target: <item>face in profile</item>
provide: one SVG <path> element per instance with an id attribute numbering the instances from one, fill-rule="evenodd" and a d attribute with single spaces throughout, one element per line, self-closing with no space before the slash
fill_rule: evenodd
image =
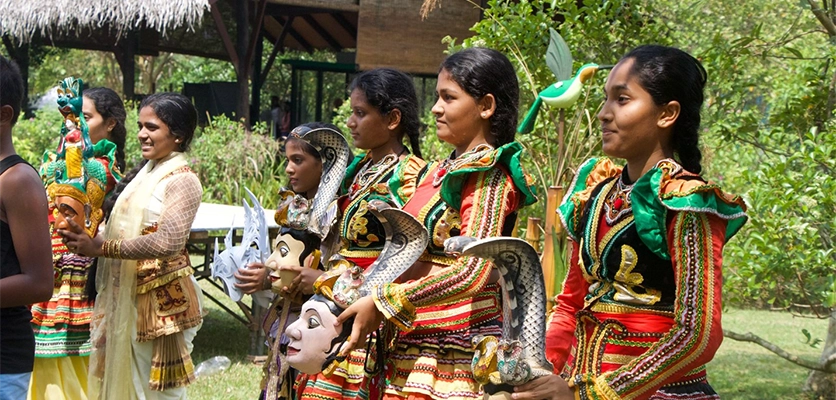
<path id="1" fill-rule="evenodd" d="M 299 319 L 289 326 L 285 332 L 290 341 L 287 346 L 286 359 L 290 366 L 304 373 L 311 374 L 317 374 L 323 370 L 323 366 L 328 356 L 338 350 L 339 343 L 331 344 L 342 331 L 342 326 L 335 327 L 336 317 L 325 303 L 312 299 L 303 304 Z"/>
<path id="2" fill-rule="evenodd" d="M 83 114 L 88 125 L 88 131 L 91 142 L 94 144 L 98 143 L 101 139 L 108 139 L 110 130 L 116 123 L 113 119 L 105 120 L 103 117 L 97 110 L 95 102 L 91 99 L 85 96 L 84 95 L 82 108 L 83 110 Z"/>
<path id="3" fill-rule="evenodd" d="M 350 95 L 350 101 L 352 112 L 346 123 L 354 142 L 354 146 L 360 149 L 367 150 L 374 149 L 382 146 L 389 142 L 391 136 L 388 118 L 382 114 L 379 109 L 368 103 L 365 93 L 359 89 L 354 89 Z"/>
<path id="4" fill-rule="evenodd" d="M 283 265 L 294 266 L 300 265 L 300 257 L 305 250 L 305 243 L 295 238 L 289 233 L 285 233 L 280 235 L 276 238 L 273 252 L 265 263 L 271 271 L 269 275 L 272 282 L 272 290 L 276 292 L 280 291 L 282 287 L 289 286 L 296 273 L 292 271 L 279 271 L 279 267 Z"/>
<path id="5" fill-rule="evenodd" d="M 77 199 L 67 196 L 56 196 L 54 213 L 55 221 L 54 227 L 57 229 L 70 230 L 67 220 L 73 220 L 78 226 L 82 227 L 89 236 L 94 237 L 99 222 L 95 217 L 91 217 L 91 224 L 88 228 L 86 224 L 86 218 L 85 205 Z"/>
<path id="6" fill-rule="evenodd" d="M 318 155 L 311 154 L 304 149 L 305 143 L 298 139 L 290 139 L 286 145 L 286 156 L 288 161 L 285 172 L 288 176 L 291 187 L 296 194 L 302 195 L 311 199 L 319 184 L 322 173 L 322 162 Z"/>

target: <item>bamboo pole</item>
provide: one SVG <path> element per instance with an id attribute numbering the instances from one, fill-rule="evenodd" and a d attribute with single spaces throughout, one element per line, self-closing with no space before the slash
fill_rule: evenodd
<path id="1" fill-rule="evenodd" d="M 541 218 L 529 217 L 527 220 L 527 224 L 526 237 L 525 239 L 539 254 L 541 250 L 540 242 L 541 236 Z"/>
<path id="2" fill-rule="evenodd" d="M 555 295 L 557 283 L 555 285 L 555 251 L 554 246 L 559 236 L 562 232 L 562 226 L 557 222 L 556 213 L 557 209 L 563 196 L 563 186 L 550 186 L 547 192 L 547 196 L 544 246 L 541 261 L 544 274 L 544 278 L 547 298 L 550 306 Z"/>

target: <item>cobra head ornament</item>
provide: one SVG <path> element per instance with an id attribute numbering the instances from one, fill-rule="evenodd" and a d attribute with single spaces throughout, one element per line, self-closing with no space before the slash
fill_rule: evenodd
<path id="1" fill-rule="evenodd" d="M 600 65 L 593 63 L 588 63 L 581 66 L 572 77 L 572 69 L 573 60 L 570 49 L 560 34 L 550 27 L 550 41 L 546 56 L 546 61 L 549 68 L 553 73 L 558 81 L 548 86 L 537 95 L 532 105 L 518 128 L 518 133 L 530 133 L 533 129 L 542 103 L 555 108 L 567 108 L 573 105 L 579 98 L 584 84 L 591 79 L 598 70 L 611 69 L 612 65 Z"/>
<path id="2" fill-rule="evenodd" d="M 546 297 L 543 273 L 538 254 L 525 240 L 509 237 L 497 237 L 478 240 L 470 237 L 454 237 L 445 241 L 445 252 L 489 259 L 501 274 L 505 294 L 503 308 L 503 334 L 501 339 L 491 336 L 478 336 L 473 339 L 475 353 L 471 364 L 474 376 L 484 387 L 486 397 L 505 397 L 502 393 L 513 393 L 513 386 L 521 385 L 539 376 L 552 375 L 552 365 L 545 359 Z"/>
<path id="3" fill-rule="evenodd" d="M 294 129 L 290 134 L 305 140 L 319 152 L 323 165 L 323 170 L 316 196 L 311 204 L 309 230 L 324 240 L 334 223 L 334 218 L 328 218 L 328 208 L 336 197 L 346 169 L 350 160 L 351 154 L 349 147 L 343 135 L 339 132 L 326 127 L 311 129 L 305 126 L 301 126 Z"/>
<path id="4" fill-rule="evenodd" d="M 353 319 L 345 322 L 340 326 L 334 326 L 337 317 L 348 307 L 360 298 L 369 294 L 381 284 L 392 282 L 410 267 L 422 254 L 429 240 L 429 235 L 423 225 L 408 213 L 396 208 L 386 208 L 381 201 L 380 204 L 370 206 L 369 210 L 380 220 L 385 230 L 386 242 L 378 259 L 365 271 L 345 260 L 338 260 L 332 263 L 331 269 L 320 277 L 314 285 L 316 293 L 312 298 L 303 304 L 300 318 L 288 327 L 284 334 L 291 340 L 283 350 L 289 365 L 305 373 L 312 374 L 323 372 L 330 374 L 341 359 L 338 354 L 345 342 L 350 336 Z"/>

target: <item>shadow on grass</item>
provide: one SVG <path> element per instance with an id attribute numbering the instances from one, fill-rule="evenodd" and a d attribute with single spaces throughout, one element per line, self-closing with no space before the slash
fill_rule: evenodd
<path id="1" fill-rule="evenodd" d="M 208 377 L 200 378 L 186 390 L 190 399 L 210 400 L 245 400 L 258 398 L 261 375 L 261 367 L 253 364 L 247 358 L 250 341 L 249 331 L 245 325 L 204 296 L 204 308 L 208 312 L 204 317 L 203 325 L 194 340 L 192 356 L 195 366 L 202 362 L 215 356 L 227 356 L 232 363 L 229 369 Z M 203 290 L 219 300 L 230 309 L 238 310 L 237 306 L 222 292 L 208 282 L 201 280 L 200 285 Z"/>

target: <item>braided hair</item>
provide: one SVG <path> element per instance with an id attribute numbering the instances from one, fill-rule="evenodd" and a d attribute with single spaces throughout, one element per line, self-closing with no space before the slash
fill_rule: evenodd
<path id="1" fill-rule="evenodd" d="M 407 135 L 412 152 L 417 157 L 421 157 L 419 138 L 421 125 L 418 110 L 418 101 L 417 96 L 412 78 L 404 72 L 389 68 L 378 68 L 358 74 L 349 86 L 349 92 L 353 92 L 356 88 L 364 93 L 369 104 L 379 110 L 382 115 L 388 115 L 392 110 L 396 109 L 400 111 L 401 119 L 399 126 L 401 128 L 400 135 Z"/>
<path id="2" fill-rule="evenodd" d="M 496 102 L 496 110 L 490 119 L 491 127 L 491 133 L 495 139 L 493 144 L 498 147 L 514 141 L 518 116 L 519 88 L 515 69 L 506 56 L 498 51 L 492 49 L 475 47 L 466 49 L 450 55 L 442 62 L 440 70 L 446 70 L 454 81 L 468 94 L 479 102 L 485 95 L 492 94 Z"/>
<path id="3" fill-rule="evenodd" d="M 671 145 L 681 164 L 688 171 L 699 174 L 702 170 L 701 162 L 702 156 L 699 145 L 700 110 L 704 100 L 703 90 L 707 80 L 707 72 L 699 61 L 689 54 L 676 48 L 657 45 L 645 45 L 636 48 L 623 57 L 622 60 L 632 58 L 634 62 L 630 72 L 636 75 L 640 84 L 651 96 L 655 104 L 662 105 L 674 100 L 680 103 L 680 114 L 673 126 Z"/>

